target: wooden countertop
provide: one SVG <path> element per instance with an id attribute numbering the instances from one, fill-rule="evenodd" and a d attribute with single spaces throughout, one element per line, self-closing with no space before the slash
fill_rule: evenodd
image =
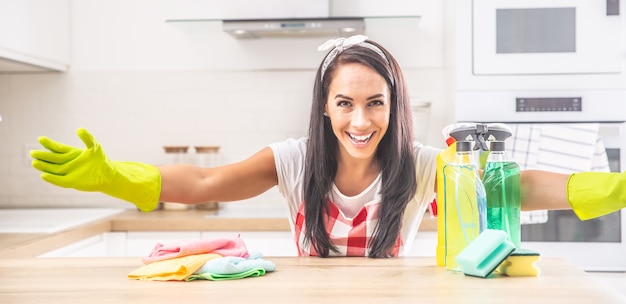
<path id="1" fill-rule="evenodd" d="M 213 211 L 160 211 L 149 213 L 129 210 L 122 213 L 84 225 L 53 234 L 0 234 L 0 303 L 114 303 L 135 302 L 139 303 L 186 302 L 205 302 L 218 299 L 224 302 L 246 302 L 308 303 L 321 302 L 398 303 L 422 301 L 428 303 L 552 303 L 556 302 L 579 303 L 626 303 L 623 296 L 596 281 L 588 274 L 561 259 L 546 258 L 538 264 L 542 271 L 541 276 L 525 278 L 501 277 L 486 279 L 470 277 L 435 266 L 434 258 L 409 257 L 388 259 L 344 258 L 265 257 L 277 264 L 277 270 L 262 277 L 220 282 L 205 281 L 185 282 L 161 282 L 128 280 L 126 274 L 142 265 L 139 258 L 35 258 L 41 254 L 86 238 L 109 231 L 279 231 L 290 230 L 286 218 L 274 217 L 254 218 L 221 216 Z M 436 221 L 426 216 L 420 230 L 436 230 Z"/>
<path id="2" fill-rule="evenodd" d="M 537 264 L 543 272 L 539 277 L 497 277 L 486 279 L 471 277 L 436 266 L 434 258 L 411 257 L 386 259 L 344 258 L 265 257 L 277 265 L 277 270 L 260 277 L 228 281 L 161 282 L 129 280 L 127 274 L 142 265 L 139 258 L 46 258 L 0 259 L 0 302 L 7 303 L 201 303 L 213 302 L 234 303 L 379 303 L 534 303 L 626 303 L 626 298 L 596 281 L 588 274 L 561 259 L 547 258 Z"/>

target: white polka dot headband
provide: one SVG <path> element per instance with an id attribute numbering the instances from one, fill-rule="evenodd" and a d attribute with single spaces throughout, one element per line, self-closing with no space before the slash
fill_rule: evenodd
<path id="1" fill-rule="evenodd" d="M 387 64 L 390 64 L 387 58 L 384 54 L 381 49 L 374 45 L 366 42 L 368 37 L 364 35 L 356 35 L 346 38 L 342 37 L 328 40 L 318 47 L 318 51 L 326 51 L 332 48 L 331 52 L 327 55 L 322 65 L 320 79 L 320 81 L 323 81 L 323 77 L 326 70 L 328 66 L 343 50 L 355 45 L 358 45 L 369 48 L 377 53 L 384 59 Z"/>

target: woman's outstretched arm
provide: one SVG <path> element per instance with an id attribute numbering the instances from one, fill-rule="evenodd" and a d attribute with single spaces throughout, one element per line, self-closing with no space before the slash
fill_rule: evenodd
<path id="1" fill-rule="evenodd" d="M 538 210 L 548 210 L 571 209 L 567 195 L 567 185 L 570 174 L 566 174 L 537 170 L 522 170 L 520 178 L 520 185 L 521 207 L 523 211 Z"/>
<path id="2" fill-rule="evenodd" d="M 176 165 L 158 166 L 162 181 L 160 197 L 160 201 L 194 204 L 210 201 L 225 202 L 250 198 L 261 194 L 277 184 L 277 176 L 273 152 L 268 146 L 261 150 L 247 159 L 236 163 L 212 168 L 201 168 L 188 165 Z"/>

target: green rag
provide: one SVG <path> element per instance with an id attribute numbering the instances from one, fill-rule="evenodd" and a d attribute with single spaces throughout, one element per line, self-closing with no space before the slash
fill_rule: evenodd
<path id="1" fill-rule="evenodd" d="M 222 274 L 208 273 L 194 274 L 190 276 L 185 279 L 186 281 L 201 280 L 205 280 L 220 281 L 229 280 L 240 279 L 248 277 L 256 277 L 263 276 L 266 272 L 264 268 L 258 267 L 260 268 L 255 268 L 247 270 L 242 272 L 229 274 Z"/>

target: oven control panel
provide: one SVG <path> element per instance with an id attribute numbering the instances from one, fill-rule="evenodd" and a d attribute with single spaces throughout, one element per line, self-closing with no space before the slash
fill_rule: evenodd
<path id="1" fill-rule="evenodd" d="M 516 112 L 582 112 L 582 97 L 552 97 L 540 98 L 535 97 L 531 98 L 516 98 Z"/>

